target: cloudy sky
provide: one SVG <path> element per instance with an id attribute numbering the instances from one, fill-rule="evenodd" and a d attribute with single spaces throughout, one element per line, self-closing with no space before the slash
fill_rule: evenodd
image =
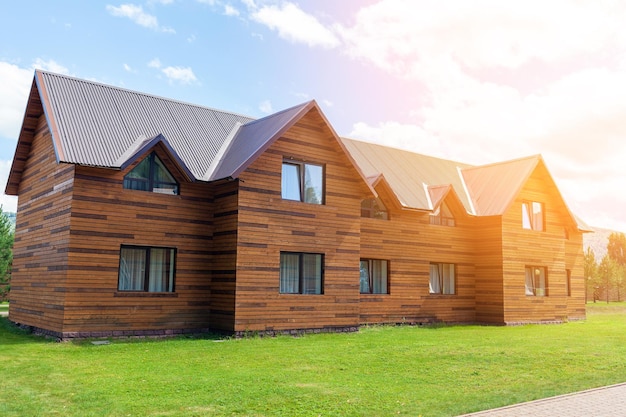
<path id="1" fill-rule="evenodd" d="M 591 225 L 626 231 L 626 6 L 626 1 L 533 0 L 517 1 L 485 0 L 328 0 L 290 1 L 236 0 L 58 1 L 5 2 L 0 9 L 0 180 L 4 190 L 35 67 L 255 117 L 259 117 L 316 98 L 335 130 L 341 135 L 473 164 L 484 164 L 541 153 L 571 210 Z M 16 198 L 0 196 L 5 211 L 16 211 Z"/>

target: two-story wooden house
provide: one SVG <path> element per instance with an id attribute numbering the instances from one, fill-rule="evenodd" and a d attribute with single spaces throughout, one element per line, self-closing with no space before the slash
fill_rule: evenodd
<path id="1" fill-rule="evenodd" d="M 9 319 L 59 338 L 175 334 L 206 331 L 247 332 L 321 331 L 355 329 L 366 323 L 476 322 L 498 324 L 560 321 L 585 318 L 582 242 L 583 228 L 570 212 L 540 155 L 486 166 L 473 166 L 339 137 L 314 100 L 257 120 L 239 115 L 46 72 L 36 71 L 5 193 L 19 196 Z"/>

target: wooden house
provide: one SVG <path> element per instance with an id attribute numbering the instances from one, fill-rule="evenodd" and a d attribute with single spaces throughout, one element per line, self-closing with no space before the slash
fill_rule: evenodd
<path id="1" fill-rule="evenodd" d="M 486 166 L 473 166 L 339 137 L 314 100 L 256 120 L 247 117 L 51 73 L 36 70 L 5 193 L 19 196 L 9 319 L 58 338 L 157 335 L 218 331 L 231 333 L 353 330 L 367 323 L 418 323 L 441 322 L 505 324 L 575 320 L 585 318 L 582 242 L 583 228 L 567 207 L 540 155 Z"/>

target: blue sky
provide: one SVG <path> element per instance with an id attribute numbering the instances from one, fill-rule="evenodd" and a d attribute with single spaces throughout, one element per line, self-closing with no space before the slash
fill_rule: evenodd
<path id="1" fill-rule="evenodd" d="M 626 6 L 619 2 L 581 2 L 568 0 L 509 2 L 494 0 L 341 0 L 220 0 L 62 1 L 5 2 L 0 8 L 0 130 L 0 181 L 5 184 L 35 67 L 254 117 L 259 117 L 315 98 L 337 132 L 341 135 L 473 164 L 485 164 L 541 153 L 570 208 L 589 224 L 626 231 L 626 31 Z M 0 202 L 7 211 L 15 211 L 16 198 L 1 196 Z"/>

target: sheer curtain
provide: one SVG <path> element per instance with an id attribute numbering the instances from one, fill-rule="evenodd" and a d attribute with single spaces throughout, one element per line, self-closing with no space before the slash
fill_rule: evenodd
<path id="1" fill-rule="evenodd" d="M 439 264 L 430 264 L 430 275 L 429 290 L 431 294 L 436 294 L 441 293 L 441 276 L 440 271 Z"/>
<path id="2" fill-rule="evenodd" d="M 303 260 L 303 294 L 321 294 L 321 282 L 322 256 L 318 254 L 302 254 Z"/>
<path id="3" fill-rule="evenodd" d="M 143 290 L 143 282 L 145 273 L 146 255 L 146 251 L 142 249 L 126 248 L 121 248 L 120 265 L 118 290 Z"/>
<path id="4" fill-rule="evenodd" d="M 173 259 L 173 249 L 159 248 L 151 248 L 150 253 L 150 269 L 148 289 L 151 292 L 169 292 L 173 291 L 173 274 L 174 270 Z"/>
<path id="5" fill-rule="evenodd" d="M 299 258 L 298 254 L 282 253 L 280 255 L 280 293 L 299 293 Z"/>
<path id="6" fill-rule="evenodd" d="M 386 260 L 372 260 L 372 292 L 376 294 L 383 294 L 387 293 L 387 273 L 388 269 Z"/>

